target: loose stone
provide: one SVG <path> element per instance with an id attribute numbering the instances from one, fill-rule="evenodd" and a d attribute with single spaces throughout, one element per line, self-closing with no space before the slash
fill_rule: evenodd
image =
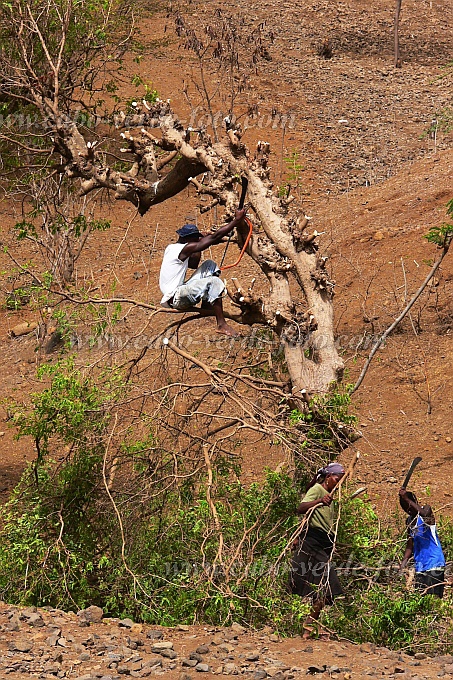
<path id="1" fill-rule="evenodd" d="M 204 663 L 199 663 L 195 666 L 195 670 L 199 672 L 209 672 L 210 669 L 208 664 Z"/>

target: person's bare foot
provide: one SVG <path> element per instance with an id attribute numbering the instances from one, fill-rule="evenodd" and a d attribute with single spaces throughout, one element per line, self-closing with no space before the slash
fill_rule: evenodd
<path id="1" fill-rule="evenodd" d="M 216 330 L 217 333 L 225 335 L 229 337 L 239 337 L 239 334 L 233 329 L 225 323 L 226 324 L 220 325 L 218 326 Z"/>

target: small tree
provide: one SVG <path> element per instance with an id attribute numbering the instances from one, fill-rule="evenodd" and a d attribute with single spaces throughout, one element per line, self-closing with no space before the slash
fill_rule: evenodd
<path id="1" fill-rule="evenodd" d="M 394 64 L 396 68 L 400 68 L 402 66 L 400 54 L 399 33 L 399 28 L 400 16 L 402 0 L 396 0 L 395 12 L 394 25 Z"/>
<path id="2" fill-rule="evenodd" d="M 95 203 L 89 205 L 86 199 L 82 201 L 78 200 L 71 188 L 59 177 L 47 179 L 45 183 L 33 182 L 32 207 L 20 222 L 15 224 L 18 240 L 26 239 L 36 244 L 41 250 L 44 260 L 48 265 L 48 270 L 53 281 L 64 287 L 73 281 L 75 265 L 82 251 L 91 232 L 97 230 L 104 231 L 110 227 L 110 221 L 94 218 Z"/>

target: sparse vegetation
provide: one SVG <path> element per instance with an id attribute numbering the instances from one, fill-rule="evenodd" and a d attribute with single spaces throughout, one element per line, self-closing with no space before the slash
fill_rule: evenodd
<path id="1" fill-rule="evenodd" d="M 293 512 L 306 479 L 301 471 L 297 485 L 288 473 L 268 471 L 265 483 L 243 487 L 239 463 L 206 445 L 198 458 L 179 457 L 177 475 L 172 454 L 166 448 L 155 419 L 144 411 L 133 421 L 120 406 L 131 398 L 130 388 L 119 370 L 105 370 L 92 379 L 75 367 L 72 358 L 41 367 L 39 377 L 51 383 L 32 398 L 31 409 L 16 404 L 12 417 L 19 436 L 32 436 L 38 453 L 36 465 L 29 469 L 3 511 L 0 550 L 0 596 L 10 602 L 68 608 L 99 604 L 109 614 L 166 625 L 198 621 L 221 625 L 235 621 L 257 626 L 269 623 L 284 634 L 297 634 L 308 604 L 287 593 L 290 537 L 298 521 Z M 347 594 L 345 600 L 326 612 L 321 624 L 350 639 L 413 649 L 450 650 L 448 599 L 441 604 L 406 592 L 395 567 L 402 551 L 404 527 L 396 531 L 378 519 L 368 500 L 350 500 L 343 490 L 340 503 L 341 517 L 335 558 Z M 317 405 L 324 418 L 347 420 L 348 396 L 334 394 Z M 447 550 L 452 550 L 453 526 L 445 521 L 442 528 Z M 407 615 L 415 618 L 418 626 L 404 626 Z M 312 420 L 308 436 L 319 437 Z M 437 622 L 435 629 L 429 623 L 435 615 Z"/>

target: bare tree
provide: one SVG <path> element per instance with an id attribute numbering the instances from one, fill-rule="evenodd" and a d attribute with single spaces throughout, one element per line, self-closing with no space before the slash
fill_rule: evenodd
<path id="1" fill-rule="evenodd" d="M 395 12 L 394 25 L 394 67 L 399 68 L 402 66 L 400 54 L 399 33 L 399 28 L 400 16 L 402 0 L 396 0 Z"/>
<path id="2" fill-rule="evenodd" d="M 137 104 L 132 114 L 120 113 L 115 118 L 116 127 L 122 130 L 123 162 L 121 170 L 109 162 L 110 157 L 101 140 L 85 134 L 75 112 L 92 97 L 110 64 L 105 47 L 110 30 L 120 53 L 127 38 L 127 29 L 119 27 L 118 8 L 111 5 L 101 13 L 101 29 L 88 7 L 48 0 L 13 0 L 0 10 L 2 35 L 15 43 L 11 53 L 2 50 L 0 62 L 0 93 L 38 113 L 46 128 L 39 137 L 34 130 L 26 140 L 18 138 L 20 129 L 6 139 L 20 155 L 25 151 L 28 164 L 39 157 L 41 170 L 79 181 L 80 197 L 102 189 L 112 193 L 116 199 L 132 202 L 142 216 L 153 206 L 174 196 L 193 183 L 199 196 L 212 197 L 211 205 L 224 206 L 226 219 L 232 214 L 237 203 L 236 187 L 241 175 L 248 178 L 248 199 L 253 216 L 254 233 L 246 251 L 267 278 L 268 288 L 264 294 L 237 291 L 230 296 L 237 312 L 229 316 L 242 324 L 264 324 L 275 332 L 283 346 L 294 398 L 306 399 L 309 394 L 326 392 L 332 383 L 342 378 L 343 365 L 334 343 L 333 306 L 334 285 L 326 268 L 326 258 L 318 254 L 317 232 L 310 229 L 308 219 L 298 212 L 289 191 L 282 197 L 273 185 L 269 167 L 270 145 L 261 141 L 253 155 L 243 142 L 240 124 L 228 117 L 221 139 L 213 140 L 204 126 L 194 129 L 183 126 L 169 103 L 159 100 Z M 80 31 L 79 16 L 84 10 L 87 35 Z M 237 239 L 242 246 L 247 235 L 241 229 Z M 222 39 L 218 35 L 219 59 L 222 55 Z M 102 36 L 103 48 L 99 50 L 98 35 Z M 111 29 L 113 9 L 118 13 Z M 88 87 L 89 97 L 83 95 Z"/>
<path id="3" fill-rule="evenodd" d="M 26 239 L 37 245 L 41 252 L 52 280 L 64 288 L 73 281 L 75 266 L 91 232 L 98 230 L 103 231 L 110 227 L 110 221 L 96 218 L 96 201 L 91 201 L 86 197 L 81 201 L 75 198 L 72 184 L 61 180 L 62 175 L 48 178 L 44 181 L 37 181 L 37 178 L 31 178 L 29 186 L 31 207 L 20 222 L 16 223 L 15 228 L 19 240 Z"/>

